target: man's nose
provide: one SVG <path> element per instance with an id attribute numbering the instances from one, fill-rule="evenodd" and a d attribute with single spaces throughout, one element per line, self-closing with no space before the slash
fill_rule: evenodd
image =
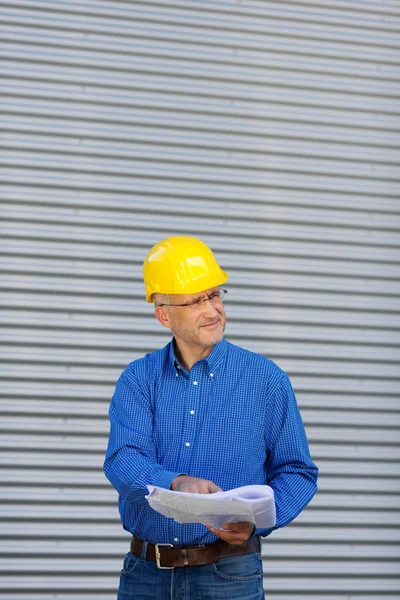
<path id="1" fill-rule="evenodd" d="M 219 313 L 216 306 L 208 299 L 204 299 L 203 301 L 203 305 L 202 310 L 203 314 L 208 314 L 206 315 L 214 316 Z"/>

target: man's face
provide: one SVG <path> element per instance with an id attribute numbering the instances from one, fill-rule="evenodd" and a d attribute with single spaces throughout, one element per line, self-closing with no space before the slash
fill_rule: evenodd
<path id="1" fill-rule="evenodd" d="M 156 308 L 156 314 L 160 322 L 167 327 L 169 327 L 177 342 L 181 341 L 190 345 L 195 345 L 203 349 L 210 348 L 222 339 L 226 321 L 226 317 L 223 303 L 215 296 L 218 292 L 218 288 L 212 288 L 200 293 L 187 295 L 170 295 L 167 303 L 176 305 L 181 304 L 189 304 L 197 300 L 207 299 L 205 302 L 200 302 L 198 306 L 164 306 Z M 212 302 L 206 298 L 213 298 Z M 164 311 L 162 314 L 157 311 Z"/>

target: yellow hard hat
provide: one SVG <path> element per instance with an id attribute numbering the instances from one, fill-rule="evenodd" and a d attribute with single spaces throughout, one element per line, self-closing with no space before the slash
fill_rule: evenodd
<path id="1" fill-rule="evenodd" d="M 143 275 L 146 288 L 146 301 L 152 303 L 153 294 L 157 293 L 168 294 L 194 294 L 224 284 L 229 278 L 226 272 L 220 268 L 211 250 L 199 239 L 188 236 L 171 236 L 159 242 L 150 249 L 143 263 Z"/>

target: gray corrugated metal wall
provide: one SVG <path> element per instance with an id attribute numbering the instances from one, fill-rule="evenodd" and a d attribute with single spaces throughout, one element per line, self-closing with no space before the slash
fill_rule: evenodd
<path id="1" fill-rule="evenodd" d="M 290 374 L 301 406 L 315 460 L 321 468 L 320 493 L 295 523 L 269 537 L 264 546 L 266 588 L 269 600 L 398 598 L 399 400 L 399 121 L 400 3 L 396 1 L 333 2 L 187 1 L 136 2 L 15 0 L 1 3 L 2 79 L 2 309 L 1 498 L 0 600 L 112 600 L 128 539 L 119 526 L 115 494 L 104 479 L 101 468 L 108 430 L 107 411 L 115 380 L 127 362 L 167 342 L 144 300 L 140 265 L 149 246 L 170 233 L 194 233 L 209 243 L 230 275 L 227 338 L 273 358 Z"/>

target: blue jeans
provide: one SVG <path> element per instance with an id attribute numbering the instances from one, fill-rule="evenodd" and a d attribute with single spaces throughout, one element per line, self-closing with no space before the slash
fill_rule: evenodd
<path id="1" fill-rule="evenodd" d="M 126 555 L 120 577 L 120 583 L 117 600 L 264 600 L 262 562 L 261 554 L 257 552 L 245 555 L 223 558 L 214 563 L 209 565 L 190 567 L 182 567 L 164 570 L 159 569 L 155 563 L 145 559 L 146 545 L 144 544 L 142 556 L 138 557 L 130 553 Z"/>

